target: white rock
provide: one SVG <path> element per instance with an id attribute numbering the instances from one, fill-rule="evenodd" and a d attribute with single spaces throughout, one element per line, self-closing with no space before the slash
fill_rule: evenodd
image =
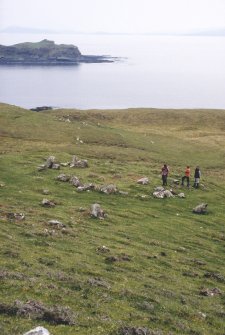
<path id="1" fill-rule="evenodd" d="M 50 335 L 49 331 L 46 328 L 40 326 L 36 327 L 36 328 L 29 331 L 24 334 L 25 335 Z"/>
<path id="2" fill-rule="evenodd" d="M 144 177 L 140 179 L 136 182 L 139 184 L 146 185 L 149 183 L 149 179 L 146 177 Z"/>

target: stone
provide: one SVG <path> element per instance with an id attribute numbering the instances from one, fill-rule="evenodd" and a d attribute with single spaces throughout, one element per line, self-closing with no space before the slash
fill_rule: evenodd
<path id="1" fill-rule="evenodd" d="M 52 167 L 55 162 L 55 156 L 49 156 L 46 161 L 45 163 L 45 167 L 48 168 L 52 168 Z"/>
<path id="2" fill-rule="evenodd" d="M 87 184 L 82 185 L 84 186 L 79 186 L 78 185 L 77 190 L 81 192 L 84 191 L 94 190 L 95 189 L 95 185 L 91 183 Z"/>
<path id="3" fill-rule="evenodd" d="M 74 186 L 76 187 L 83 186 L 83 185 L 80 181 L 78 177 L 74 176 L 73 175 L 70 179 L 70 183 Z"/>
<path id="4" fill-rule="evenodd" d="M 144 177 L 140 179 L 136 182 L 139 184 L 146 185 L 149 183 L 149 179 L 146 177 Z"/>
<path id="5" fill-rule="evenodd" d="M 110 249 L 107 247 L 103 245 L 104 246 L 100 246 L 97 248 L 97 252 L 106 253 L 110 252 Z"/>
<path id="6" fill-rule="evenodd" d="M 185 198 L 185 194 L 183 193 L 179 193 L 177 196 L 180 198 Z"/>
<path id="7" fill-rule="evenodd" d="M 100 218 L 104 219 L 105 215 L 104 211 L 101 208 L 99 204 L 96 203 L 91 205 L 90 214 L 91 216 L 96 218 Z"/>
<path id="8" fill-rule="evenodd" d="M 51 220 L 47 222 L 49 223 L 48 224 L 51 226 L 53 226 L 59 228 L 64 228 L 67 226 L 65 224 L 60 221 L 56 220 Z"/>
<path id="9" fill-rule="evenodd" d="M 100 192 L 102 192 L 106 194 L 113 194 L 118 192 L 118 191 L 117 187 L 113 184 L 108 184 L 110 185 L 105 185 L 101 187 L 100 188 Z"/>
<path id="10" fill-rule="evenodd" d="M 174 196 L 171 191 L 167 190 L 160 190 L 162 191 L 157 191 L 153 192 L 153 196 L 156 198 L 161 198 L 159 199 L 168 198 L 174 198 Z"/>
<path id="11" fill-rule="evenodd" d="M 55 207 L 56 204 L 51 200 L 49 200 L 45 198 L 44 200 L 43 198 L 41 205 L 44 207 Z"/>
<path id="12" fill-rule="evenodd" d="M 59 165 L 61 164 L 55 163 L 52 164 L 52 169 L 54 169 L 59 170 L 61 166 Z"/>
<path id="13" fill-rule="evenodd" d="M 70 162 L 62 162 L 64 163 L 60 163 L 60 164 L 62 167 L 66 167 L 70 165 Z"/>
<path id="14" fill-rule="evenodd" d="M 42 192 L 42 194 L 47 195 L 50 193 L 48 189 L 43 189 Z"/>
<path id="15" fill-rule="evenodd" d="M 117 334 L 124 335 L 162 335 L 164 334 L 160 331 L 153 331 L 147 328 L 143 327 L 130 327 L 124 326 L 119 329 L 119 333 Z"/>
<path id="16" fill-rule="evenodd" d="M 129 194 L 128 192 L 124 191 L 120 191 L 118 192 L 120 195 L 124 195 L 125 196 Z"/>
<path id="17" fill-rule="evenodd" d="M 49 331 L 46 328 L 40 326 L 36 327 L 36 328 L 29 331 L 24 334 L 25 335 L 50 335 Z"/>
<path id="18" fill-rule="evenodd" d="M 198 214 L 205 214 L 207 213 L 207 209 L 208 205 L 209 204 L 203 203 L 199 205 L 194 208 L 193 209 L 193 213 Z"/>
<path id="19" fill-rule="evenodd" d="M 62 173 L 63 174 L 58 175 L 56 179 L 63 182 L 68 182 L 70 180 L 70 176 Z"/>
<path id="20" fill-rule="evenodd" d="M 154 190 L 157 192 L 164 191 L 165 190 L 163 186 L 157 186 L 157 188 L 156 186 Z"/>
<path id="21" fill-rule="evenodd" d="M 208 288 L 204 288 L 200 291 L 200 295 L 207 296 L 211 296 L 220 295 L 222 294 L 220 290 L 221 289 L 215 288 L 210 289 Z"/>
<path id="22" fill-rule="evenodd" d="M 23 213 L 7 213 L 6 215 L 9 220 L 21 221 L 25 219 L 25 214 Z"/>
<path id="23" fill-rule="evenodd" d="M 88 166 L 88 161 L 86 160 L 80 160 L 77 158 L 78 157 L 74 155 L 72 159 L 72 163 L 71 161 L 70 166 L 72 169 L 73 167 L 82 168 L 87 168 Z"/>

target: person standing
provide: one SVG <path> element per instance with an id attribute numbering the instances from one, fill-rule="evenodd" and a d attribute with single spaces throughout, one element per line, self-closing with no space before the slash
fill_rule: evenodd
<path id="1" fill-rule="evenodd" d="M 164 164 L 161 170 L 162 180 L 162 182 L 163 186 L 167 186 L 167 179 L 169 171 L 169 169 L 167 165 L 168 164 Z"/>
<path id="2" fill-rule="evenodd" d="M 194 177 L 194 185 L 192 185 L 196 188 L 199 188 L 199 184 L 201 176 L 201 172 L 199 166 L 197 166 L 195 170 Z"/>
<path id="3" fill-rule="evenodd" d="M 191 186 L 190 185 L 190 177 L 191 171 L 189 166 L 187 166 L 185 170 L 185 174 L 182 178 L 182 182 L 181 185 L 184 186 L 184 182 L 186 178 L 187 181 L 187 187 Z"/>

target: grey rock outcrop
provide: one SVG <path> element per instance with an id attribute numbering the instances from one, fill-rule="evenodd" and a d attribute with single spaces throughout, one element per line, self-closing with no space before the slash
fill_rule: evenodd
<path id="1" fill-rule="evenodd" d="M 171 191 L 167 190 L 160 190 L 162 191 L 157 191 L 153 192 L 153 196 L 156 198 L 161 198 L 159 199 L 168 198 L 174 198 L 174 196 Z"/>
<path id="2" fill-rule="evenodd" d="M 70 183 L 74 186 L 76 187 L 83 186 L 83 185 L 80 181 L 78 177 L 74 176 L 73 175 L 70 179 Z"/>
<path id="3" fill-rule="evenodd" d="M 55 207 L 55 205 L 56 205 L 54 201 L 46 199 L 47 198 L 44 198 L 41 203 L 42 206 L 45 207 Z"/>

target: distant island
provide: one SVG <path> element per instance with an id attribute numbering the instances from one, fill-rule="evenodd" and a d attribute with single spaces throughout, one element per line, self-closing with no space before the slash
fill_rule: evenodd
<path id="1" fill-rule="evenodd" d="M 115 58 L 106 56 L 82 55 L 77 46 L 64 44 L 55 44 L 55 42 L 45 39 L 37 43 L 29 42 L 21 43 L 9 46 L 0 45 L 0 65 L 11 65 L 9 64 L 22 65 L 73 65 L 81 63 L 92 63 L 113 62 Z"/>

